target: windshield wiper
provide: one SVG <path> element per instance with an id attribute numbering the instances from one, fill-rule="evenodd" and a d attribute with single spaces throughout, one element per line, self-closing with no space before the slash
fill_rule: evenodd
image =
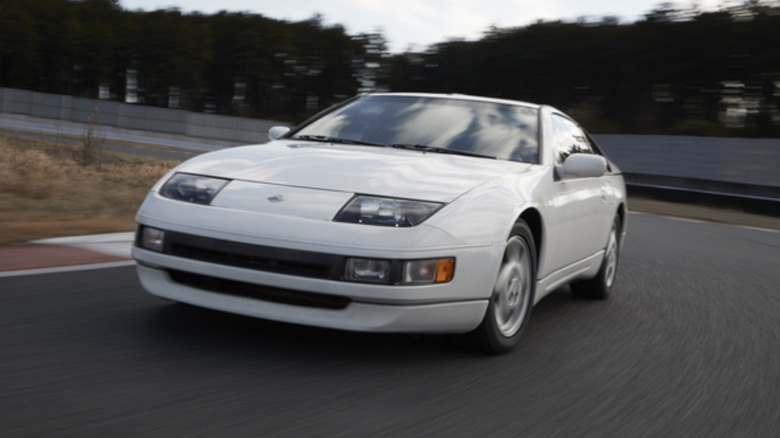
<path id="1" fill-rule="evenodd" d="M 404 143 L 394 144 L 384 144 L 344 138 L 334 137 L 323 135 L 313 135 L 306 134 L 293 137 L 293 139 L 341 144 L 362 145 L 393 148 L 438 153 L 461 155 L 475 157 L 491 159 L 496 159 L 496 157 L 472 152 L 445 148 L 419 144 L 408 144 Z"/>
<path id="2" fill-rule="evenodd" d="M 334 137 L 327 136 L 323 135 L 299 135 L 292 138 L 294 139 L 323 142 L 338 144 L 345 144 L 362 145 L 377 146 L 384 147 L 384 145 L 382 144 L 375 143 L 357 140 Z"/>
<path id="3" fill-rule="evenodd" d="M 429 152 L 460 155 L 492 159 L 496 159 L 496 157 L 472 152 L 426 145 L 416 144 L 389 144 L 388 147 L 411 150 L 415 150 L 425 152 Z"/>

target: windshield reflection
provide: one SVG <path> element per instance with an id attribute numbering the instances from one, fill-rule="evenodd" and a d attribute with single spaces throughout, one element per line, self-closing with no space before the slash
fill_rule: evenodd
<path id="1" fill-rule="evenodd" d="M 506 160 L 536 163 L 538 159 L 538 114 L 535 108 L 516 105 L 458 99 L 406 96 L 366 96 L 325 115 L 299 130 L 293 137 L 312 135 L 338 138 L 385 145 L 401 144 L 422 145 L 468 152 Z"/>

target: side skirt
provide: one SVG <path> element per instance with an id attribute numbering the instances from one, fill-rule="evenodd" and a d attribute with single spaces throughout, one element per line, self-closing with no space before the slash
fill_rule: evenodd
<path id="1" fill-rule="evenodd" d="M 591 278 L 598 274 L 604 254 L 605 250 L 601 250 L 596 253 L 577 262 L 573 263 L 554 272 L 544 278 L 537 280 L 535 300 L 534 304 L 538 303 L 543 297 L 562 286 L 574 280 Z"/>

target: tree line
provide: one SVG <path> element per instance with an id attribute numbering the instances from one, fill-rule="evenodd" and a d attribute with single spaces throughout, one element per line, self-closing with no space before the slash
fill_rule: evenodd
<path id="1" fill-rule="evenodd" d="M 353 94 L 369 91 L 424 91 L 483 95 L 551 104 L 571 114 L 594 133 L 725 135 L 780 137 L 780 0 L 753 0 L 706 12 L 663 3 L 635 23 L 624 24 L 614 17 L 583 18 L 573 22 L 543 21 L 516 28 L 491 28 L 477 41 L 451 40 L 435 44 L 422 51 L 390 54 L 382 32 L 349 35 L 341 25 L 324 25 L 320 16 L 294 23 L 249 13 L 186 14 L 174 8 L 149 12 L 124 10 L 116 0 L 0 0 L 0 86 L 193 110 L 297 122 Z"/>

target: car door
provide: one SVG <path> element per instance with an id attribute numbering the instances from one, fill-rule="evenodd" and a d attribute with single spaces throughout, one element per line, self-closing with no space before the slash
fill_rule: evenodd
<path id="1" fill-rule="evenodd" d="M 558 228 L 556 235 L 551 237 L 552 250 L 558 268 L 562 268 L 582 260 L 604 248 L 611 221 L 608 205 L 609 182 L 607 177 L 560 178 L 557 174 L 554 178 L 552 205 Z M 583 130 L 569 118 L 561 114 L 551 114 L 553 161 L 556 166 L 562 165 L 568 156 L 575 153 L 597 154 L 598 153 Z"/>

